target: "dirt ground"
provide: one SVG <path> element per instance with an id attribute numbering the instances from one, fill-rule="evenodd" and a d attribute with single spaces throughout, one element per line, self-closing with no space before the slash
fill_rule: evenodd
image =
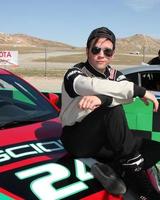
<path id="1" fill-rule="evenodd" d="M 23 77 L 23 78 L 35 87 L 40 90 L 43 91 L 57 92 L 61 92 L 62 80 L 61 78 L 56 78 L 40 77 Z"/>

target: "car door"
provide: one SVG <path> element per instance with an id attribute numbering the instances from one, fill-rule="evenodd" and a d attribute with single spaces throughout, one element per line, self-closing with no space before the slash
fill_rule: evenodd
<path id="1" fill-rule="evenodd" d="M 160 95 L 160 71 L 156 71 L 154 70 L 152 71 L 141 71 L 128 74 L 126 76 L 128 80 L 134 82 L 134 83 L 147 89 L 148 90 L 153 91 L 153 92 L 159 99 Z"/>
<path id="2" fill-rule="evenodd" d="M 141 76 L 140 74 L 142 86 L 149 90 L 156 91 L 160 91 L 160 72 L 158 71 L 144 71 L 146 72 L 141 72 Z"/>

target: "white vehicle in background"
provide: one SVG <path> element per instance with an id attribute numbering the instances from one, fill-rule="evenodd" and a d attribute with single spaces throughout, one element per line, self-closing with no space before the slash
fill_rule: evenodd
<path id="1" fill-rule="evenodd" d="M 156 97 L 160 98 L 160 65 L 149 65 L 145 63 L 144 63 L 141 65 L 132 67 L 120 70 L 126 75 L 126 76 L 128 80 L 132 81 L 140 86 L 142 86 L 146 88 L 148 90 L 153 91 L 153 92 L 156 96 Z"/>
<path id="2" fill-rule="evenodd" d="M 128 54 L 140 55 L 140 52 L 138 51 L 133 51 Z"/>

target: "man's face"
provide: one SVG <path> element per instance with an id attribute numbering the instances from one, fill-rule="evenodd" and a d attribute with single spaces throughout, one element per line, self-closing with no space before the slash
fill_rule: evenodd
<path id="1" fill-rule="evenodd" d="M 92 66 L 98 71 L 102 73 L 105 71 L 106 65 L 107 65 L 112 61 L 114 53 L 114 50 L 113 53 L 110 57 L 110 55 L 105 55 L 106 50 L 111 50 L 113 49 L 113 45 L 111 41 L 106 39 L 107 38 L 99 38 L 97 42 L 95 44 L 95 38 L 91 43 L 91 45 L 89 49 L 87 49 L 87 57 L 90 64 Z M 93 47 L 99 49 L 99 54 L 98 51 L 93 51 Z"/>

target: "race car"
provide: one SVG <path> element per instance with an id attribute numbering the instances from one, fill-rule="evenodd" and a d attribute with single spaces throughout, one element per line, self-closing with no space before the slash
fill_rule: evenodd
<path id="1" fill-rule="evenodd" d="M 0 68 L 0 200 L 59 200 L 63 199 L 76 200 L 136 200 L 130 191 L 130 190 L 123 196 L 117 196 L 109 194 L 93 176 L 90 171 L 91 166 L 95 162 L 95 158 L 81 159 L 75 159 L 66 152 L 60 140 L 60 136 L 62 129 L 60 119 L 58 118 L 60 107 L 57 94 L 53 94 L 45 92 L 43 94 L 31 85 L 21 78 L 6 70 Z M 138 134 L 146 134 L 148 138 L 159 140 L 159 131 L 152 133 L 152 103 L 145 109 L 143 109 L 144 104 L 137 98 L 133 104 L 124 106 L 129 124 L 130 128 Z"/>
<path id="2" fill-rule="evenodd" d="M 73 159 L 65 150 L 59 138 L 61 133 L 61 124 L 58 117 L 59 113 L 59 108 L 56 103 L 58 99 L 56 94 L 49 94 L 46 92 L 43 94 L 21 78 L 6 70 L 0 68 L 0 200 L 55 200 L 62 199 L 91 200 L 95 199 L 102 200 L 122 200 L 122 196 L 113 196 L 109 194 L 93 176 L 90 171 L 90 167 L 92 163 L 92 159 Z"/>

